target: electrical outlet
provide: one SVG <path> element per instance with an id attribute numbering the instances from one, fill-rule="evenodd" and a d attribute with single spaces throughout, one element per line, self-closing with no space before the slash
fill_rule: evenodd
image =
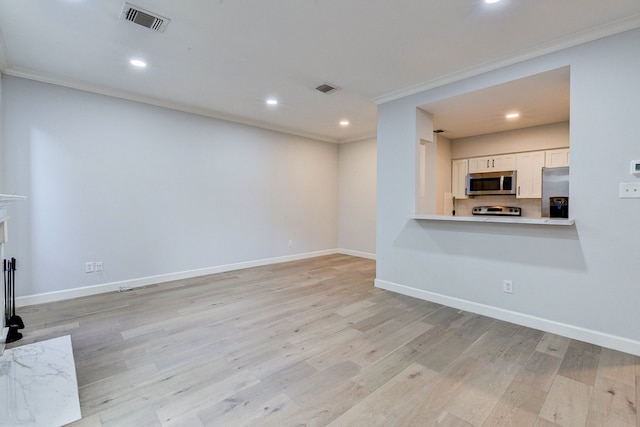
<path id="1" fill-rule="evenodd" d="M 619 198 L 640 198 L 640 182 L 624 182 L 619 184 Z"/>
<path id="2" fill-rule="evenodd" d="M 85 273 L 91 273 L 95 271 L 95 266 L 94 262 L 86 262 L 85 265 Z"/>
<path id="3" fill-rule="evenodd" d="M 103 262 L 101 261 L 96 261 L 95 264 L 95 271 L 98 272 L 103 271 Z"/>
<path id="4" fill-rule="evenodd" d="M 503 280 L 503 292 L 506 293 L 512 294 L 513 292 L 513 282 L 510 280 Z"/>

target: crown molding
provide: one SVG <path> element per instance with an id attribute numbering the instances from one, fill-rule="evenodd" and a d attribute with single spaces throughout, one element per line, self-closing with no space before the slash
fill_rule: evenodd
<path id="1" fill-rule="evenodd" d="M 377 134 L 373 133 L 375 134 L 369 134 L 362 136 L 350 138 L 341 139 L 336 143 L 341 144 L 345 144 L 349 143 L 365 141 L 373 139 L 377 139 Z"/>
<path id="2" fill-rule="evenodd" d="M 139 95 L 113 89 L 93 84 L 71 80 L 56 76 L 47 75 L 29 70 L 15 67 L 9 67 L 3 71 L 3 74 L 40 82 L 98 94 L 146 104 L 193 114 L 277 132 L 336 144 L 340 142 L 338 139 L 310 133 L 293 130 L 262 122 L 226 114 L 204 108 L 179 103 L 167 100 Z"/>
<path id="3" fill-rule="evenodd" d="M 531 48 L 521 50 L 514 54 L 510 55 L 469 68 L 432 80 L 382 95 L 372 99 L 377 105 L 396 100 L 428 90 L 436 88 L 508 66 L 568 48 L 573 47 L 640 27 L 640 13 L 613 22 L 568 35 L 550 42 L 539 44 Z"/>

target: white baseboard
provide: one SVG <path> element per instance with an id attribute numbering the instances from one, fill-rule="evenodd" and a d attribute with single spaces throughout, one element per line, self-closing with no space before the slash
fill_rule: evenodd
<path id="1" fill-rule="evenodd" d="M 347 255 L 364 258 L 375 260 L 376 259 L 376 255 L 377 254 L 364 252 L 345 249 L 338 249 L 338 253 L 342 254 Z"/>
<path id="2" fill-rule="evenodd" d="M 459 309 L 466 311 L 483 315 L 493 318 L 559 335 L 635 355 L 640 356 L 640 342 L 622 337 L 612 335 L 550 320 L 499 308 L 461 299 L 414 288 L 387 281 L 375 279 L 375 287 Z"/>
<path id="3" fill-rule="evenodd" d="M 64 300 L 108 292 L 117 291 L 122 287 L 127 288 L 134 288 L 172 281 L 185 279 L 243 269 L 286 262 L 293 261 L 339 253 L 337 249 L 326 250 L 243 262 L 218 266 L 140 278 L 83 287 L 19 297 L 16 298 L 16 306 L 20 307 Z"/>

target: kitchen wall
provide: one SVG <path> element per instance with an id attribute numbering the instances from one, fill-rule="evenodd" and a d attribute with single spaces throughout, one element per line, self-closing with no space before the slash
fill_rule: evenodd
<path id="1" fill-rule="evenodd" d="M 451 151 L 453 159 L 458 159 L 508 153 L 543 150 L 568 147 L 570 141 L 569 122 L 557 123 L 520 129 L 475 136 L 460 138 L 452 140 Z"/>
<path id="2" fill-rule="evenodd" d="M 341 252 L 369 258 L 375 258 L 376 200 L 376 138 L 360 141 L 340 144 L 338 165 L 339 175 L 339 246 Z"/>
<path id="3" fill-rule="evenodd" d="M 16 289 L 18 296 L 48 295 L 55 299 L 58 292 L 107 283 L 137 285 L 208 273 L 227 269 L 332 252 L 338 248 L 338 145 L 91 93 L 3 75 L 2 82 L 3 192 L 27 195 L 29 200 L 10 206 L 10 237 L 5 254 L 19 259 Z M 105 272 L 86 274 L 83 269 L 86 261 L 103 261 Z"/>
<path id="4" fill-rule="evenodd" d="M 640 199 L 619 199 L 619 183 L 640 181 L 629 173 L 629 162 L 640 157 L 637 127 L 637 101 L 640 97 L 640 80 L 636 77 L 640 64 L 640 30 L 633 30 L 501 68 L 470 78 L 382 104 L 378 108 L 377 286 L 402 293 L 640 355 L 640 313 L 638 306 L 640 295 L 636 271 L 640 230 L 637 226 Z M 416 211 L 417 108 L 424 104 L 565 66 L 571 66 L 571 207 L 576 226 L 537 226 L 521 224 L 496 224 L 417 220 L 411 219 Z M 513 294 L 503 294 L 501 282 L 506 279 L 513 281 Z"/>

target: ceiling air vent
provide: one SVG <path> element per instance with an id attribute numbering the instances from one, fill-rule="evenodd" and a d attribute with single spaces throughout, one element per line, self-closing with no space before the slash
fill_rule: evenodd
<path id="1" fill-rule="evenodd" d="M 338 90 L 338 87 L 325 83 L 322 84 L 316 87 L 316 91 L 317 90 L 323 93 L 327 94 L 335 91 Z"/>
<path id="2" fill-rule="evenodd" d="M 170 21 L 169 19 L 143 9 L 128 3 L 125 3 L 122 10 L 121 19 L 135 23 L 158 32 L 163 32 Z"/>

